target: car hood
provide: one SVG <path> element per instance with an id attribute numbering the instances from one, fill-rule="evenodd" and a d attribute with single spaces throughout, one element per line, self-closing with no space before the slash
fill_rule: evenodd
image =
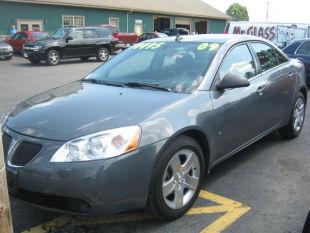
<path id="1" fill-rule="evenodd" d="M 30 42 L 25 43 L 25 45 L 49 45 L 58 44 L 63 40 L 61 39 L 55 39 L 47 37 L 42 39 L 41 39 Z"/>
<path id="2" fill-rule="evenodd" d="M 78 81 L 43 93 L 33 97 L 17 105 L 10 114 L 5 125 L 12 130 L 25 135 L 52 140 L 66 141 L 96 132 L 119 127 L 139 124 L 166 106 L 174 103 L 188 96 L 184 94 L 150 90 L 107 86 Z"/>

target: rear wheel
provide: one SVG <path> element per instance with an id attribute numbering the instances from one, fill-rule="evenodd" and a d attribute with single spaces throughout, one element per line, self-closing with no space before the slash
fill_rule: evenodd
<path id="1" fill-rule="evenodd" d="M 191 207 L 194 203 L 200 191 L 204 175 L 204 159 L 202 151 L 198 143 L 190 137 L 182 136 L 172 142 L 165 150 L 160 157 L 155 167 L 151 183 L 151 186 L 149 194 L 149 206 L 152 212 L 158 217 L 162 219 L 171 220 L 175 219 L 185 214 Z"/>
<path id="2" fill-rule="evenodd" d="M 108 49 L 103 47 L 99 47 L 101 48 L 98 48 L 96 57 L 98 61 L 102 62 L 106 62 L 109 58 L 110 53 Z"/>
<path id="3" fill-rule="evenodd" d="M 296 98 L 293 110 L 291 114 L 290 120 L 288 124 L 279 130 L 280 134 L 285 138 L 288 139 L 292 139 L 297 137 L 300 133 L 302 129 L 304 123 L 305 115 L 305 108 L 306 104 L 305 103 L 305 99 L 302 93 L 299 93 Z"/>
<path id="4" fill-rule="evenodd" d="M 53 50 L 49 50 L 46 55 L 46 60 L 47 64 L 52 65 L 58 65 L 60 62 L 60 55 L 59 51 L 55 50 L 51 49 Z"/>

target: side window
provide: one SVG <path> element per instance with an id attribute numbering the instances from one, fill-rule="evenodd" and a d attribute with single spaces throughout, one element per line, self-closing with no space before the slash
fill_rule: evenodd
<path id="1" fill-rule="evenodd" d="M 19 40 L 20 39 L 28 39 L 28 35 L 24 33 L 21 33 L 20 36 Z"/>
<path id="2" fill-rule="evenodd" d="M 83 39 L 83 31 L 81 30 L 74 30 L 68 35 L 70 36 L 74 39 L 72 40 L 76 40 Z"/>
<path id="3" fill-rule="evenodd" d="M 95 30 L 93 29 L 85 29 L 84 31 L 85 33 L 84 38 L 87 39 L 93 39 L 98 37 L 98 36 Z"/>
<path id="4" fill-rule="evenodd" d="M 277 56 L 273 48 L 265 44 L 261 43 L 252 43 L 252 46 L 258 58 L 262 71 L 263 72 L 277 66 L 279 64 Z"/>
<path id="5" fill-rule="evenodd" d="M 275 50 L 274 50 L 278 59 L 279 64 L 282 64 L 287 62 L 287 58 L 280 53 L 279 51 Z"/>
<path id="6" fill-rule="evenodd" d="M 310 41 L 308 42 L 303 43 L 299 49 L 298 48 L 297 54 L 302 55 L 310 55 Z"/>
<path id="7" fill-rule="evenodd" d="M 112 36 L 112 34 L 110 30 L 106 28 L 100 27 L 102 28 L 97 28 L 97 32 L 98 32 L 100 38 L 104 38 L 107 37 Z"/>
<path id="8" fill-rule="evenodd" d="M 229 73 L 233 73 L 249 79 L 256 75 L 256 71 L 253 58 L 247 46 L 248 45 L 241 45 L 234 48 L 229 52 L 221 66 L 219 70 L 219 76 L 221 80 L 225 75 Z"/>

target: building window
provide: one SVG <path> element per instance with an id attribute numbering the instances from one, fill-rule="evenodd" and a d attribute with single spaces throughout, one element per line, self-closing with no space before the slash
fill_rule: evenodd
<path id="1" fill-rule="evenodd" d="M 109 18 L 109 24 L 117 27 L 118 29 L 119 27 L 119 18 Z"/>
<path id="2" fill-rule="evenodd" d="M 63 27 L 64 26 L 84 26 L 85 24 L 85 17 L 83 16 L 66 15 L 65 15 L 63 15 L 62 20 Z"/>

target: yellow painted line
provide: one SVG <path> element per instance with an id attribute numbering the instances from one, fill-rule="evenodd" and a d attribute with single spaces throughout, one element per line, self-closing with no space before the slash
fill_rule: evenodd
<path id="1" fill-rule="evenodd" d="M 246 206 L 239 202 L 202 190 L 199 195 L 200 198 L 208 200 L 217 204 L 214 206 L 196 207 L 189 210 L 185 215 L 200 215 L 204 214 L 225 213 L 224 215 L 220 217 L 200 231 L 203 233 L 218 233 L 222 232 L 246 213 L 250 210 L 250 207 Z M 116 223 L 130 222 L 134 222 L 154 219 L 154 216 L 141 213 L 134 213 L 130 214 L 125 214 L 113 215 L 109 217 L 99 217 L 95 218 L 87 217 L 76 217 L 64 216 L 60 217 L 41 225 L 32 228 L 24 231 L 21 233 L 44 233 L 49 232 L 53 230 L 58 229 L 66 225 L 76 226 L 97 225 L 102 225 Z"/>

